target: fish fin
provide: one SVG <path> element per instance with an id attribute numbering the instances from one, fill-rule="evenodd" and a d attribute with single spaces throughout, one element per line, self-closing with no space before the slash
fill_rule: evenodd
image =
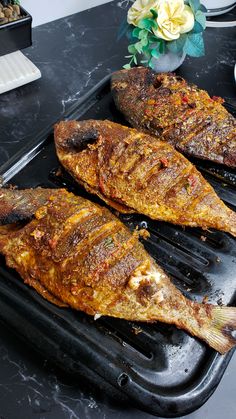
<path id="1" fill-rule="evenodd" d="M 127 206 L 121 203 L 114 201 L 111 199 L 102 194 L 99 190 L 92 187 L 85 182 L 83 182 L 77 179 L 78 183 L 80 183 L 88 192 L 98 196 L 101 199 L 108 205 L 119 212 L 125 214 L 134 214 L 136 211 L 130 207 Z"/>
<path id="2" fill-rule="evenodd" d="M 236 345 L 236 307 L 217 306 L 212 308 L 212 320 L 209 326 L 201 335 L 201 336 L 209 345 L 222 354 L 223 354 L 230 350 L 234 346 Z"/>
<path id="3" fill-rule="evenodd" d="M 35 289 L 42 297 L 53 304 L 54 304 L 60 307 L 68 307 L 68 304 L 65 303 L 57 297 L 56 297 L 45 288 L 43 284 L 42 284 L 36 279 L 31 278 L 24 281 L 27 285 L 29 285 Z"/>

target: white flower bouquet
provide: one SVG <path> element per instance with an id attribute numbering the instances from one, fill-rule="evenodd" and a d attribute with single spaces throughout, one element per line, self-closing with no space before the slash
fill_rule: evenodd
<path id="1" fill-rule="evenodd" d="M 146 57 L 140 62 L 152 67 L 153 58 L 158 59 L 160 56 L 169 52 L 178 54 L 182 53 L 197 57 L 204 55 L 204 49 L 203 32 L 206 26 L 205 7 L 200 4 L 199 0 L 136 0 L 129 9 L 127 17 L 129 37 L 132 39 L 132 43 L 128 46 L 129 55 L 125 58 L 129 58 L 129 63 L 124 66 L 124 68 L 129 68 L 134 64 L 138 64 L 138 55 Z"/>

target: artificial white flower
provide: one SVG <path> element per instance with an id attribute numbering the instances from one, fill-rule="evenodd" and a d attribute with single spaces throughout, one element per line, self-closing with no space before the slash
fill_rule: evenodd
<path id="1" fill-rule="evenodd" d="M 158 15 L 157 20 L 158 28 L 153 31 L 156 36 L 163 39 L 167 41 L 171 41 L 179 38 L 181 34 L 191 31 L 194 25 L 194 15 L 190 7 L 184 4 L 184 0 L 159 0 L 157 9 Z"/>
<path id="2" fill-rule="evenodd" d="M 148 18 L 152 17 L 152 12 L 151 14 L 150 9 L 158 10 L 157 9 L 157 5 L 158 7 L 159 0 L 136 0 L 130 9 L 128 10 L 127 21 L 130 24 L 137 26 L 139 21 L 144 18 Z"/>

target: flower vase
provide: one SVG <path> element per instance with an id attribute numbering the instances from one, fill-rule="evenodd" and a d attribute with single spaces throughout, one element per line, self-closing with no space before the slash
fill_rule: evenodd
<path id="1" fill-rule="evenodd" d="M 184 52 L 178 53 L 177 53 L 168 52 L 163 54 L 158 58 L 153 57 L 151 61 L 151 66 L 154 71 L 158 73 L 166 72 L 170 72 L 175 71 L 177 67 L 178 69 L 185 59 L 186 55 Z"/>

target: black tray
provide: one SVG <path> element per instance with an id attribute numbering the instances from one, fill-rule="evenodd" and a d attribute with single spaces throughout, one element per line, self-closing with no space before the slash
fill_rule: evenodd
<path id="1" fill-rule="evenodd" d="M 117 319 L 101 318 L 96 321 L 83 313 L 67 309 L 60 309 L 46 301 L 33 290 L 25 285 L 16 273 L 5 266 L 4 258 L 1 257 L 0 277 L 0 319 L 5 322 L 28 343 L 69 373 L 86 376 L 89 380 L 117 398 L 131 401 L 144 410 L 164 417 L 177 417 L 188 413 L 200 407 L 214 391 L 219 382 L 234 351 L 222 356 L 203 343 L 171 325 L 165 325 L 158 323 L 151 325 L 134 323 Z M 151 233 L 151 238 L 143 243 L 147 249 L 172 278 L 176 286 L 190 298 L 200 301 L 207 295 L 210 302 L 235 305 L 236 300 L 235 295 L 236 254 L 235 241 L 230 235 L 218 232 L 204 232 L 200 229 L 181 228 L 162 222 L 152 221 L 145 216 L 120 216 L 124 222 L 132 228 L 137 225 L 146 225 Z M 22 188 L 41 186 L 50 187 L 66 186 L 70 190 L 98 202 L 97 198 L 88 194 L 79 186 L 64 171 L 58 176 L 59 163 L 55 154 L 51 125 L 0 169 L 3 184 L 10 181 Z M 72 107 L 64 118 L 68 119 L 106 118 L 125 123 L 115 107 L 110 94 L 108 77 Z M 221 198 L 234 209 L 236 209 L 236 197 L 235 193 L 236 175 L 234 171 L 206 162 L 196 162 L 204 175 L 212 184 Z"/>
<path id="2" fill-rule="evenodd" d="M 0 26 L 0 56 L 8 54 L 28 47 L 32 45 L 32 17 L 25 9 L 21 7 L 21 13 L 23 17 L 14 21 L 1 25 Z"/>

